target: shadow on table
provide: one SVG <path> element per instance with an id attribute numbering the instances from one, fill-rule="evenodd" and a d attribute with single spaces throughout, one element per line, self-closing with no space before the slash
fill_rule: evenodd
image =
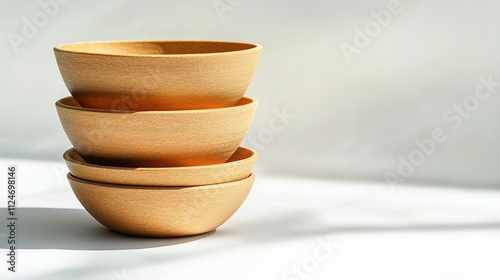
<path id="1" fill-rule="evenodd" d="M 215 231 L 199 235 L 187 237 L 173 238 L 152 238 L 136 237 L 120 234 L 110 230 L 103 226 L 95 220 L 83 209 L 34 208 L 16 208 L 16 215 L 17 219 L 16 226 L 16 249 L 55 249 L 78 250 L 121 250 L 138 249 L 168 246 L 195 241 L 210 236 Z M 0 228 L 0 240 L 0 248 L 5 249 L 11 246 L 7 242 L 3 242 L 8 236 L 7 228 L 5 225 Z M 7 213 L 7 208 L 0 208 L 1 213 Z M 6 217 L 2 220 L 7 221 Z"/>
<path id="2" fill-rule="evenodd" d="M 432 232 L 455 231 L 486 230 L 500 230 L 500 221 L 480 222 L 456 222 L 448 223 L 444 222 L 438 223 L 435 222 L 431 223 L 423 221 L 416 223 L 410 223 L 381 224 L 371 223 L 346 224 L 342 223 L 332 224 L 327 224 L 318 221 L 315 213 L 304 211 L 296 211 L 277 217 L 269 217 L 265 219 L 254 220 L 250 220 L 240 224 L 236 227 L 220 229 L 215 235 L 220 237 L 225 236 L 238 236 L 246 242 L 262 242 L 266 243 L 310 236 L 312 238 L 326 235 L 337 234 L 362 234 L 383 233 L 406 232 Z"/>

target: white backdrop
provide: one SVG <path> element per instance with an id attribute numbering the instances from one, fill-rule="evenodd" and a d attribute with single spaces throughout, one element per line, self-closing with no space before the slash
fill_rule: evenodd
<path id="1" fill-rule="evenodd" d="M 500 117 L 500 53 L 498 49 L 500 42 L 500 2 L 483 0 L 443 1 L 378 0 L 374 1 L 221 0 L 185 1 L 70 1 L 42 0 L 38 1 L 1 1 L 0 6 L 0 52 L 1 58 L 0 157 L 61 160 L 61 155 L 70 145 L 59 123 L 54 104 L 59 98 L 69 95 L 59 74 L 52 49 L 57 44 L 80 41 L 127 39 L 217 39 L 259 42 L 264 48 L 257 73 L 247 94 L 259 99 L 259 108 L 245 143 L 261 152 L 258 167 L 262 172 L 361 180 L 386 180 L 384 174 L 409 182 L 426 182 L 475 186 L 498 186 L 500 182 L 498 169 L 500 133 L 497 124 Z M 269 124 L 277 116 L 283 125 L 277 129 Z"/>

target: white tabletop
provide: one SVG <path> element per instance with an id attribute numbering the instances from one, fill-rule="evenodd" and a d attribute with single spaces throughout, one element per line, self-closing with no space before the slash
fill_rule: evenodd
<path id="1" fill-rule="evenodd" d="M 129 237 L 112 232 L 99 224 L 84 210 L 71 191 L 65 177 L 67 170 L 63 163 L 1 159 L 0 166 L 3 171 L 11 163 L 17 164 L 19 184 L 16 237 L 19 248 L 16 253 L 16 273 L 9 272 L 5 260 L 0 266 L 0 279 L 194 279 L 334 279 L 477 280 L 500 279 L 500 191 L 471 187 L 400 186 L 391 188 L 385 184 L 267 176 L 257 170 L 257 179 L 250 195 L 236 214 L 216 231 L 200 236 L 170 239 L 153 239 Z M 5 183 L 0 190 L 0 224 L 7 224 L 7 189 Z M 7 226 L 0 227 L 3 260 L 7 259 Z M 0 182 L 6 182 L 7 171 L 0 173 Z"/>

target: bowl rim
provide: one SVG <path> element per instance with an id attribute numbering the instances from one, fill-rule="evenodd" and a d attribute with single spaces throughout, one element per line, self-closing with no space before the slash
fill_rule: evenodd
<path id="1" fill-rule="evenodd" d="M 71 157 L 71 155 L 75 153 L 78 154 L 78 152 L 73 148 L 68 149 L 63 155 L 63 159 L 66 161 L 77 165 L 94 168 L 97 168 L 101 170 L 111 170 L 134 171 L 142 172 L 159 171 L 165 171 L 169 170 L 176 171 L 180 171 L 184 170 L 189 171 L 194 171 L 208 168 L 212 169 L 224 167 L 229 168 L 234 165 L 253 160 L 258 158 L 258 153 L 254 149 L 242 146 L 239 146 L 235 152 L 240 149 L 246 150 L 251 152 L 250 156 L 239 160 L 209 165 L 187 166 L 165 167 L 125 167 L 105 165 L 95 164 L 84 162 Z"/>
<path id="2" fill-rule="evenodd" d="M 253 172 L 247 177 L 243 179 L 239 180 L 221 183 L 215 184 L 204 185 L 190 186 L 159 186 L 137 185 L 124 185 L 108 183 L 86 180 L 76 177 L 68 172 L 67 175 L 67 180 L 87 184 L 97 187 L 109 188 L 128 189 L 138 189 L 156 191 L 169 190 L 200 189 L 222 188 L 239 183 L 245 183 L 243 182 L 254 180 L 256 176 Z"/>
<path id="3" fill-rule="evenodd" d="M 79 104 L 73 96 L 68 96 L 60 99 L 55 103 L 56 107 L 62 108 L 70 110 L 76 110 L 80 111 L 89 112 L 109 114 L 138 114 L 142 115 L 159 114 L 163 115 L 174 114 L 186 114 L 209 113 L 236 110 L 246 107 L 253 107 L 257 106 L 258 101 L 256 99 L 246 96 L 241 97 L 239 101 L 244 100 L 250 101 L 243 104 L 236 104 L 232 106 L 216 108 L 195 109 L 181 110 L 165 110 L 161 111 L 155 110 L 143 111 L 121 110 L 115 110 L 90 108 L 82 107 L 80 104 L 78 107 L 62 103 L 65 101 L 72 100 Z"/>
<path id="4" fill-rule="evenodd" d="M 85 41 L 61 44 L 54 47 L 53 50 L 56 52 L 61 52 L 75 54 L 102 56 L 113 57 L 136 57 L 140 58 L 149 57 L 157 58 L 159 57 L 168 58 L 191 57 L 217 56 L 231 54 L 239 54 L 249 52 L 253 52 L 262 50 L 262 46 L 260 44 L 247 42 L 224 40 L 106 40 L 102 41 Z M 84 44 L 88 45 L 97 44 L 127 44 L 129 43 L 217 43 L 234 44 L 247 45 L 251 47 L 241 50 L 206 53 L 171 54 L 135 54 L 117 53 L 117 54 L 70 50 L 64 48 L 73 45 L 80 45 Z"/>

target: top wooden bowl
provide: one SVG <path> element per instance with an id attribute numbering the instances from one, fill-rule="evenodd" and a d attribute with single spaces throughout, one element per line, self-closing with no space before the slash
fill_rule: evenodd
<path id="1" fill-rule="evenodd" d="M 60 45 L 54 48 L 56 59 L 63 79 L 70 93 L 82 107 L 100 109 L 141 111 L 146 110 L 176 110 L 218 108 L 235 105 L 245 93 L 256 71 L 262 47 L 258 44 L 235 42 L 211 41 L 112 41 L 108 42 L 86 42 Z"/>

